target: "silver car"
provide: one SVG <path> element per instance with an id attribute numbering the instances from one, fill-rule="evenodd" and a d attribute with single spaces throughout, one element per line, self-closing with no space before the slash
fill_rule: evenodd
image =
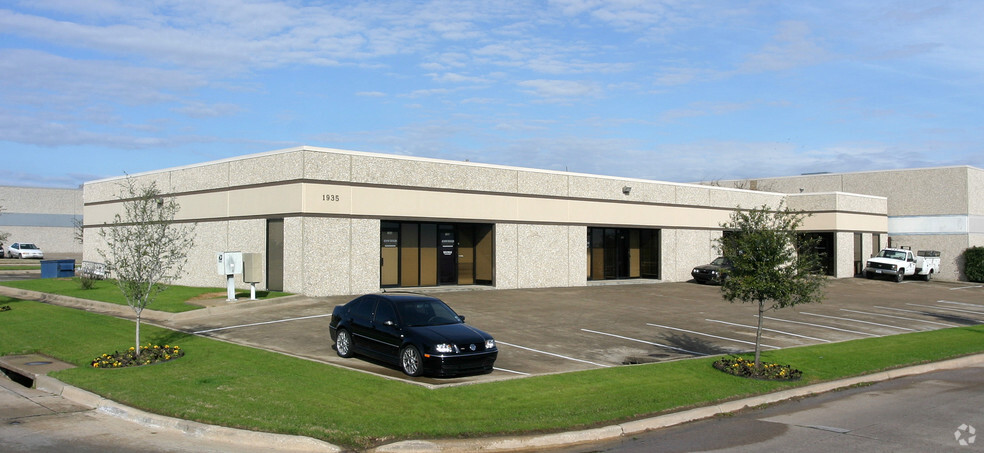
<path id="1" fill-rule="evenodd" d="M 12 243 L 7 250 L 7 257 L 12 258 L 30 258 L 43 259 L 44 255 L 42 250 L 32 243 Z"/>

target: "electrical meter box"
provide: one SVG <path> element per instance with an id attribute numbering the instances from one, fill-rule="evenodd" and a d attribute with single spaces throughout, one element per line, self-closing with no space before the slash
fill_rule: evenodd
<path id="1" fill-rule="evenodd" d="M 223 275 L 243 274 L 243 252 L 220 252 L 216 254 L 216 261 L 218 274 Z"/>
<path id="2" fill-rule="evenodd" d="M 258 283 L 262 281 L 263 271 L 263 264 L 262 255 L 259 253 L 243 253 L 242 258 L 243 268 L 242 272 L 243 276 L 243 281 L 247 283 Z"/>

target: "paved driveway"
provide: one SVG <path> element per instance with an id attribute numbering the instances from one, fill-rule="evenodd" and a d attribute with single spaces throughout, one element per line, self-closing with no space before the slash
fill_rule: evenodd
<path id="1" fill-rule="evenodd" d="M 445 379 L 417 378 L 412 381 L 427 385 L 443 385 L 679 359 L 753 350 L 757 316 L 755 305 L 731 304 L 721 299 L 719 287 L 687 283 L 624 284 L 586 287 L 519 290 L 419 291 L 442 298 L 473 325 L 493 334 L 501 351 L 492 374 Z M 984 323 L 984 287 L 963 282 L 919 281 L 894 282 L 859 279 L 830 280 L 824 302 L 769 312 L 766 316 L 762 341 L 764 350 L 842 341 Z M 180 316 L 172 326 L 190 332 L 400 379 L 406 378 L 398 369 L 359 358 L 342 360 L 335 353 L 327 330 L 332 306 L 349 301 L 351 297 L 326 298 L 293 298 L 278 302 L 250 303 L 216 309 L 213 313 L 191 313 Z"/>

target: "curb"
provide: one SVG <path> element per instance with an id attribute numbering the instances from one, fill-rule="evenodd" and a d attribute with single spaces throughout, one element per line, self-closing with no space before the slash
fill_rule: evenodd
<path id="1" fill-rule="evenodd" d="M 744 409 L 827 392 L 864 383 L 880 382 L 903 377 L 984 364 L 984 353 L 943 361 L 913 366 L 801 387 L 667 414 L 645 419 L 593 429 L 541 435 L 513 437 L 453 440 L 410 440 L 385 445 L 368 450 L 377 453 L 441 453 L 482 451 L 489 452 L 502 452 L 554 448 L 611 440 L 712 417 Z"/>
<path id="2" fill-rule="evenodd" d="M 334 453 L 342 452 L 345 450 L 332 444 L 309 437 L 261 432 L 217 426 L 150 413 L 121 404 L 98 395 L 69 385 L 49 376 L 37 375 L 34 388 L 60 396 L 68 400 L 120 419 L 136 423 L 149 428 L 172 430 L 193 438 L 207 438 L 214 441 L 225 442 L 231 444 L 243 444 L 273 451 L 319 452 Z"/>

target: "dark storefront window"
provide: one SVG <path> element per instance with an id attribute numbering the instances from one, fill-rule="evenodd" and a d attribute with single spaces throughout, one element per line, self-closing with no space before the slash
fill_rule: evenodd
<path id="1" fill-rule="evenodd" d="M 818 239 L 815 251 L 820 257 L 821 265 L 821 272 L 826 275 L 834 275 L 836 257 L 835 252 L 836 248 L 835 243 L 835 235 L 831 232 L 819 232 L 815 233 L 800 233 L 800 239 L 814 238 Z"/>
<path id="2" fill-rule="evenodd" d="M 380 283 L 382 287 L 408 287 L 450 285 L 492 285 L 494 280 L 494 257 L 493 224 L 459 224 L 400 222 L 381 222 Z"/>
<path id="3" fill-rule="evenodd" d="M 659 278 L 659 230 L 616 228 L 587 228 L 587 280 L 625 279 L 632 278 Z"/>

